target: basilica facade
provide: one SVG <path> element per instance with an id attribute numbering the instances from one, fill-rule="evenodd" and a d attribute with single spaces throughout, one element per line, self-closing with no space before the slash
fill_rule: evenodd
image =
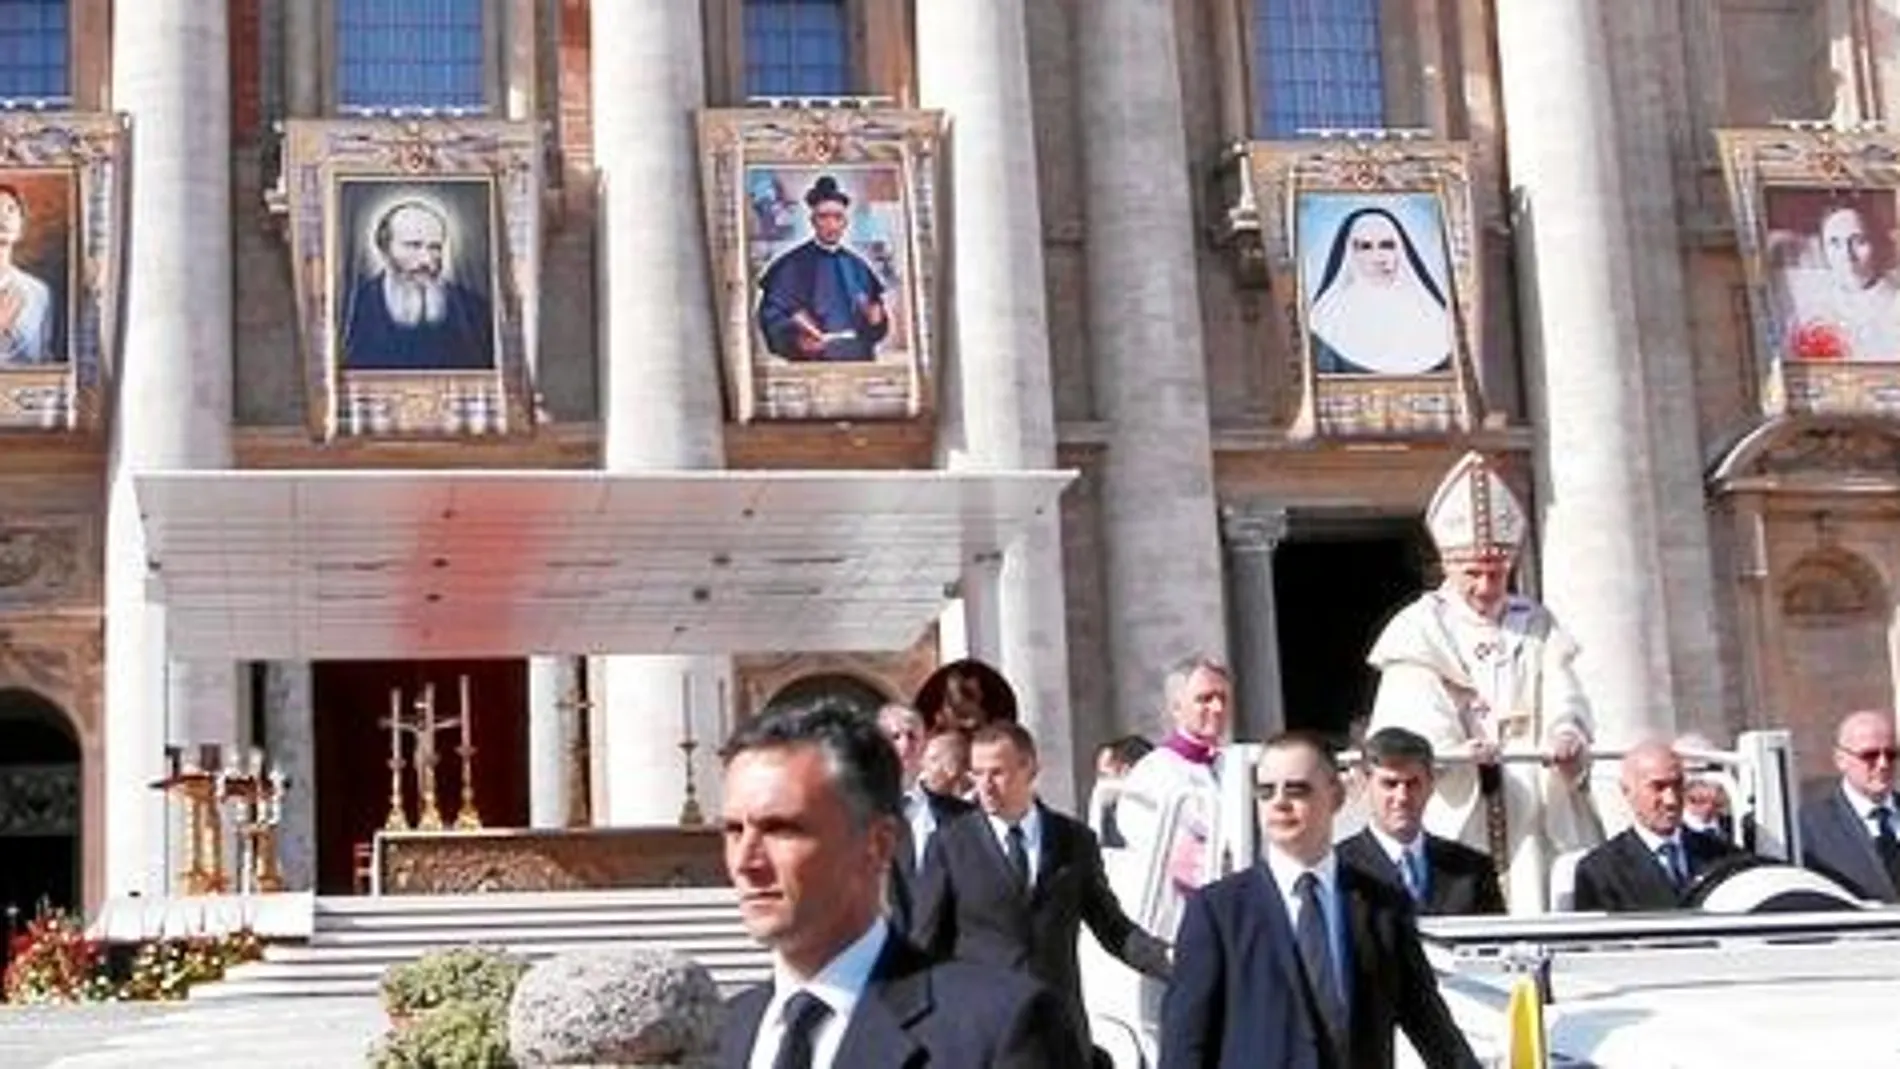
<path id="1" fill-rule="evenodd" d="M 83 903 L 172 890 L 185 832 L 162 790 L 169 759 L 214 743 L 228 765 L 258 747 L 287 778 L 280 829 L 287 885 L 346 892 L 385 809 L 383 716 L 429 692 L 485 723 L 479 806 L 490 825 L 667 824 L 680 809 L 675 731 L 682 681 L 709 707 L 704 732 L 781 701 L 906 699 L 939 662 L 970 653 L 1002 668 L 1048 757 L 1044 791 L 1064 803 L 1085 792 L 1094 744 L 1158 725 L 1165 667 L 1200 652 L 1235 665 L 1240 735 L 1304 725 L 1342 736 L 1370 704 L 1366 646 L 1393 609 L 1435 578 L 1419 515 L 1440 475 L 1470 449 L 1498 460 L 1534 516 L 1517 586 L 1549 603 L 1582 645 L 1580 668 L 1607 743 L 1649 732 L 1790 727 L 1808 776 L 1825 776 L 1835 717 L 1894 703 L 1900 537 L 1900 142 L 1880 124 L 1900 107 L 1900 7 L 1887 0 L 1690 0 L 1677 4 L 1407 0 L 0 0 L 0 828 L 9 860 L 0 898 Z M 179 658 L 168 644 L 136 481 L 141 473 L 317 470 L 622 472 L 877 469 L 1077 472 L 1055 515 L 1002 557 L 970 561 L 940 620 L 898 650 L 801 650 L 797 637 L 731 654 L 466 657 Z M 716 796 L 716 760 L 701 751 L 701 790 Z"/>

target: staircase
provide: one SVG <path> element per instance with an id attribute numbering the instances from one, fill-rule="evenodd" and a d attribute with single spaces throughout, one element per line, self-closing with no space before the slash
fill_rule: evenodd
<path id="1" fill-rule="evenodd" d="M 535 960 L 568 951 L 617 945 L 663 947 L 683 953 L 707 968 L 724 992 L 769 977 L 770 955 L 745 933 L 739 921 L 735 893 L 727 887 L 611 891 L 316 898 L 308 942 L 270 944 L 262 960 L 232 969 L 222 981 L 192 988 L 194 1001 L 303 996 L 374 996 L 384 969 L 432 950 L 481 943 Z"/>

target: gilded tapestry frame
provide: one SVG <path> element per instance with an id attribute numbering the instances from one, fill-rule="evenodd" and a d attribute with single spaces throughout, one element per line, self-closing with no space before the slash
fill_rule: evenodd
<path id="1" fill-rule="evenodd" d="M 308 427 L 315 438 L 418 439 L 531 435 L 536 422 L 535 381 L 540 229 L 541 143 L 534 123 L 483 119 L 294 119 L 284 123 L 286 191 Z M 348 278 L 344 257 L 349 256 L 341 209 L 348 189 L 381 183 L 424 190 L 485 186 L 486 280 L 493 324 L 491 367 L 478 369 L 352 370 L 344 365 L 340 278 Z"/>
<path id="2" fill-rule="evenodd" d="M 1760 410 L 1763 416 L 1900 417 L 1900 253 L 1900 134 L 1838 130 L 1834 127 L 1717 130 L 1716 136 L 1746 282 Z M 1831 319 L 1816 289 L 1800 285 L 1801 277 L 1827 272 L 1825 240 L 1819 228 L 1839 207 L 1852 208 L 1876 248 L 1885 247 L 1889 263 L 1875 282 L 1893 297 L 1882 333 L 1891 332 L 1889 351 L 1861 361 L 1851 355 L 1864 338 L 1873 345 L 1880 341 Z M 1811 225 L 1815 233 L 1804 235 L 1791 228 Z M 1820 264 L 1802 261 L 1822 256 Z"/>
<path id="3" fill-rule="evenodd" d="M 64 361 L 0 366 L 0 431 L 96 432 L 103 426 L 109 373 L 118 357 L 126 202 L 126 121 L 121 115 L 106 113 L 0 112 L 0 184 L 15 174 L 22 181 L 55 178 L 64 188 L 67 211 L 61 308 Z"/>
<path id="4" fill-rule="evenodd" d="M 729 417 L 740 424 L 760 420 L 900 420 L 925 418 L 935 411 L 939 294 L 939 166 L 943 129 L 942 113 L 891 109 L 786 107 L 708 110 L 699 115 L 705 219 L 723 357 L 725 392 Z M 869 358 L 790 360 L 770 353 L 760 323 L 761 286 L 766 268 L 805 244 L 792 235 L 765 241 L 752 235 L 756 218 L 747 183 L 754 170 L 774 182 L 781 175 L 893 171 L 900 200 L 891 214 L 904 233 L 879 261 L 898 273 L 900 311 L 884 311 L 894 327 Z M 901 326 L 904 349 L 895 351 L 891 339 Z M 762 259 L 754 243 L 779 247 Z"/>
<path id="5" fill-rule="evenodd" d="M 1256 194 L 1269 283 L 1280 299 L 1279 338 L 1291 364 L 1289 380 L 1301 385 L 1276 416 L 1293 439 L 1433 438 L 1472 431 L 1482 424 L 1482 401 L 1477 375 L 1482 317 L 1481 267 L 1472 203 L 1470 146 L 1460 141 L 1384 140 L 1257 142 L 1250 145 L 1248 165 Z M 1355 220 L 1369 212 L 1384 215 L 1403 243 L 1407 276 L 1425 301 L 1416 302 L 1445 333 L 1443 360 L 1424 369 L 1366 371 L 1315 342 L 1315 308 L 1330 291 Z M 1313 203 L 1314 235 L 1302 233 L 1302 213 Z M 1312 264 L 1323 247 L 1332 255 L 1319 258 L 1332 272 L 1314 272 Z M 1322 231 L 1321 216 L 1334 216 L 1331 231 Z M 1308 245 L 1313 237 L 1329 235 L 1324 246 Z"/>

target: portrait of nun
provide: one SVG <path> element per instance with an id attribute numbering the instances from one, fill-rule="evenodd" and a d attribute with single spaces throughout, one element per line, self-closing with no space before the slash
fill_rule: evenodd
<path id="1" fill-rule="evenodd" d="M 1438 207 L 1432 194 L 1382 196 L 1308 194 L 1300 205 L 1300 231 L 1304 247 L 1303 262 L 1308 289 L 1306 322 L 1316 371 L 1322 374 L 1379 375 L 1420 375 L 1442 371 L 1449 366 L 1455 337 L 1446 288 L 1448 278 L 1442 244 L 1434 225 Z M 1426 254 L 1412 231 L 1430 228 Z"/>

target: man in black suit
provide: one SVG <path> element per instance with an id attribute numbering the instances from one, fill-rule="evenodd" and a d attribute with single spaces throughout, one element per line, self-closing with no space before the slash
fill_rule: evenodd
<path id="1" fill-rule="evenodd" d="M 900 842 L 894 854 L 888 895 L 891 919 L 899 931 L 909 932 L 915 925 L 915 894 L 925 881 L 918 872 L 928 859 L 927 847 L 936 830 L 956 816 L 974 809 L 971 803 L 926 789 L 919 780 L 927 739 L 923 717 L 908 706 L 892 703 L 879 709 L 878 726 L 898 754 L 902 784 Z"/>
<path id="2" fill-rule="evenodd" d="M 1837 729 L 1834 762 L 1842 777 L 1837 788 L 1801 811 L 1803 865 L 1837 882 L 1864 899 L 1900 904 L 1900 807 L 1894 792 L 1897 747 L 1893 716 L 1885 712 L 1861 711 L 1846 716 Z"/>
<path id="3" fill-rule="evenodd" d="M 1087 1043 L 1087 1015 L 1082 1003 L 1077 947 L 1080 925 L 1086 923 L 1104 948 L 1140 972 L 1165 980 L 1169 973 L 1169 947 L 1128 918 L 1106 880 L 1099 845 L 1087 825 L 1042 804 L 1034 795 L 1038 764 L 1034 739 L 1016 723 L 998 721 L 976 731 L 971 744 L 971 766 L 980 808 L 944 824 L 933 839 L 925 869 L 931 882 L 920 898 L 916 942 L 941 956 L 988 963 L 1033 975 L 1063 996 L 1076 1036 Z"/>
<path id="4" fill-rule="evenodd" d="M 1419 942 L 1411 900 L 1397 887 L 1340 862 L 1332 850 L 1334 818 L 1345 798 L 1337 765 L 1324 741 L 1304 733 L 1288 733 L 1267 741 L 1255 771 L 1255 794 L 1264 843 L 1261 862 L 1207 885 L 1188 899 L 1176 947 L 1175 975 L 1163 1003 L 1159 1069 L 1388 1069 L 1393 1064 L 1394 1026 L 1402 1029 L 1430 1069 L 1475 1069 L 1478 1062 L 1448 1012 Z"/>
<path id="5" fill-rule="evenodd" d="M 927 1066 L 931 1069 L 1081 1069 L 1085 1055 L 1069 1030 L 1047 1026 L 1063 1009 L 1057 995 L 1027 976 L 973 963 L 934 963 L 881 916 L 884 885 L 899 838 L 899 767 L 895 753 L 870 720 L 846 708 L 821 707 L 767 714 L 740 727 L 725 748 L 723 823 L 726 861 L 747 931 L 773 950 L 774 978 L 737 996 L 728 1006 L 717 1063 L 720 1069 L 853 1069 L 860 1066 Z"/>
<path id="6" fill-rule="evenodd" d="M 1506 910 L 1496 869 L 1487 855 L 1458 842 L 1425 833 L 1421 817 L 1434 789 L 1434 752 L 1428 739 L 1402 727 L 1387 727 L 1374 733 L 1362 744 L 1363 767 L 1372 814 L 1366 829 L 1337 845 L 1339 859 L 1406 891 L 1421 915 L 1504 914 Z"/>
<path id="7" fill-rule="evenodd" d="M 1578 911 L 1638 912 L 1683 909 L 1697 880 L 1726 859 L 1741 855 L 1734 846 L 1714 835 L 1690 830 L 1681 825 L 1686 776 L 1682 761 L 1667 741 L 1647 740 L 1627 751 L 1621 764 L 1621 790 L 1634 816 L 1632 826 L 1586 854 L 1576 868 L 1573 908 Z"/>

